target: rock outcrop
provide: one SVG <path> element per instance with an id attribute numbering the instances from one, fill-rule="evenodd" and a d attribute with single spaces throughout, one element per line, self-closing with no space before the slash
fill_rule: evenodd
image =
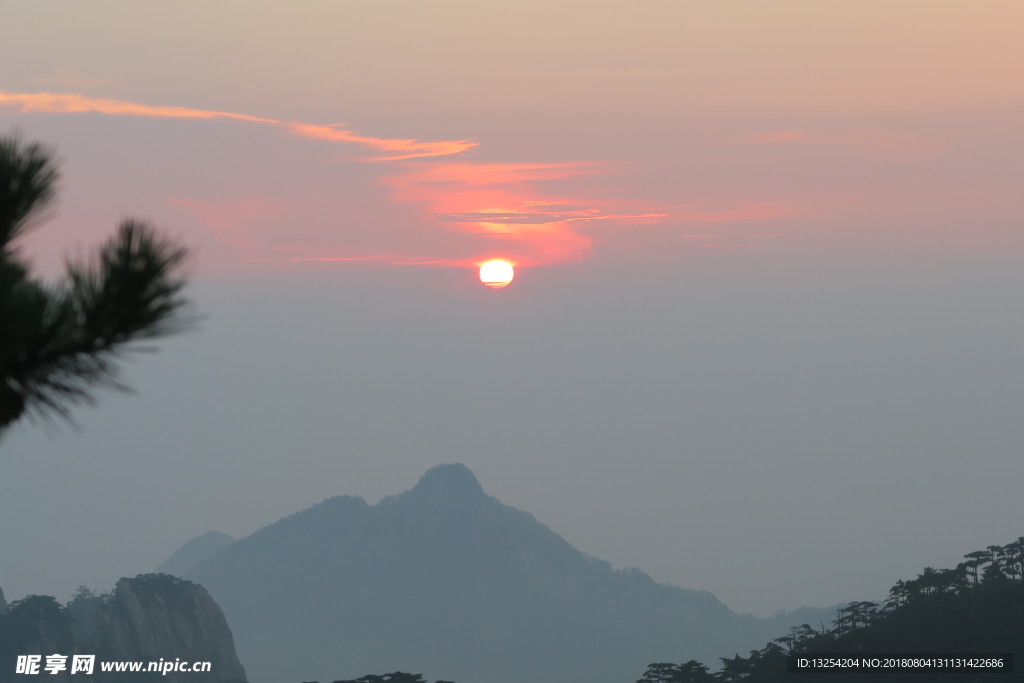
<path id="1" fill-rule="evenodd" d="M 221 610 L 204 588 L 194 583 L 164 574 L 151 574 L 120 580 L 111 594 L 98 596 L 82 589 L 65 608 L 50 596 L 34 596 L 12 603 L 6 613 L 0 615 L 0 682 L 5 683 L 24 677 L 15 676 L 17 656 L 22 655 L 42 655 L 63 654 L 91 654 L 97 656 L 92 680 L 101 683 L 117 683 L 160 680 L 170 683 L 244 683 L 247 675 L 236 654 L 232 633 Z M 100 663 L 121 661 L 150 663 L 159 661 L 192 665 L 196 662 L 210 662 L 210 671 L 126 672 L 102 672 Z M 50 681 L 79 680 L 83 676 L 63 671 L 46 677 Z"/>
<path id="2" fill-rule="evenodd" d="M 17 656 L 22 655 L 40 655 L 44 657 L 53 653 L 70 654 L 81 651 L 75 649 L 71 626 L 71 619 L 66 610 L 53 597 L 33 595 L 11 604 L 0 616 L 0 683 L 10 683 L 27 678 L 16 673 Z M 61 681 L 69 680 L 66 672 L 62 675 L 46 676 L 51 679 Z"/>

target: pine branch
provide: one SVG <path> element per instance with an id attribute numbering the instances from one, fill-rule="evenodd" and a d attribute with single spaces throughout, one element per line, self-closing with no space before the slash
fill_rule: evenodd
<path id="1" fill-rule="evenodd" d="M 16 136 L 0 138 L 0 255 L 10 254 L 12 242 L 44 217 L 46 208 L 54 199 L 59 172 L 51 154 L 43 147 L 36 143 L 26 145 Z"/>
<path id="2" fill-rule="evenodd" d="M 5 372 L 9 386 L 23 398 L 26 409 L 40 415 L 53 414 L 70 421 L 70 406 L 81 403 L 94 403 L 96 389 L 129 390 L 119 379 L 118 359 L 125 351 L 140 350 L 133 343 L 177 333 L 193 325 L 195 318 L 187 313 L 187 300 L 181 293 L 186 282 L 179 273 L 187 258 L 187 248 L 160 236 L 143 222 L 128 220 L 122 224 L 117 234 L 102 247 L 94 263 L 68 264 L 66 282 L 52 291 L 36 285 L 32 297 L 22 296 L 35 302 L 19 315 L 21 331 L 16 342 L 21 351 L 9 359 Z"/>

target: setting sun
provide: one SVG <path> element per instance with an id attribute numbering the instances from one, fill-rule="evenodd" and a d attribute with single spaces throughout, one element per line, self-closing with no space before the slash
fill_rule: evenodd
<path id="1" fill-rule="evenodd" d="M 494 289 L 500 289 L 506 287 L 514 279 L 514 268 L 509 262 L 502 260 L 491 260 L 481 264 L 479 273 L 480 281 L 487 286 Z"/>

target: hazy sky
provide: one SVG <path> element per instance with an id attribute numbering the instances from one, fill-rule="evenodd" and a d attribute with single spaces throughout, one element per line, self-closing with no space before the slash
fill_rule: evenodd
<path id="1" fill-rule="evenodd" d="M 0 130 L 53 145 L 65 171 L 57 212 L 24 243 L 39 271 L 55 277 L 64 256 L 99 243 L 125 215 L 146 218 L 194 247 L 191 294 L 204 319 L 199 328 L 129 362 L 126 379 L 139 390 L 75 412 L 82 431 L 19 424 L 0 441 L 0 585 L 10 599 L 37 592 L 66 598 L 79 583 L 107 589 L 118 577 L 151 570 L 184 541 L 211 528 L 241 536 L 332 495 L 377 498 L 409 488 L 433 464 L 463 461 L 491 494 L 534 515 L 583 551 L 685 587 L 710 590 L 736 611 L 755 612 L 883 597 L 889 586 L 929 565 L 954 566 L 962 554 L 1024 535 L 1019 485 L 1024 469 L 1024 224 L 1024 46 L 1024 5 L 1016 0 L 750 0 L 743 2 L 556 0 L 321 2 L 67 2 L 0 4 Z M 476 282 L 476 264 L 497 256 L 519 266 L 514 284 L 494 292 Z"/>

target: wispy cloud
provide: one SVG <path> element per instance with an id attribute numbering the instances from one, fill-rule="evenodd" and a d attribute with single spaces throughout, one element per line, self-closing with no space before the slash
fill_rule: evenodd
<path id="1" fill-rule="evenodd" d="M 455 155 L 476 147 L 478 143 L 468 140 L 424 142 L 413 139 L 391 139 L 370 137 L 359 135 L 337 125 L 314 125 L 291 122 L 281 122 L 291 132 L 301 136 L 335 142 L 349 143 L 366 146 L 385 152 L 391 152 L 391 155 L 363 159 L 367 161 L 396 161 L 417 158 Z"/>
<path id="2" fill-rule="evenodd" d="M 361 136 L 341 124 L 314 124 L 211 109 L 145 104 L 123 100 L 46 92 L 16 93 L 0 91 L 0 105 L 27 114 L 86 114 L 190 120 L 225 120 L 269 128 L 305 138 L 372 149 L 377 155 L 359 160 L 386 163 L 364 166 L 362 191 L 352 191 L 351 178 L 343 200 L 323 185 L 329 178 L 310 178 L 311 187 L 324 188 L 319 196 L 314 189 L 300 200 L 298 194 L 241 192 L 232 197 L 205 196 L 201 200 L 177 193 L 165 205 L 191 214 L 218 244 L 251 261 L 302 262 L 374 261 L 400 264 L 466 266 L 499 256 L 521 265 L 564 263 L 585 259 L 598 239 L 614 245 L 619 235 L 644 225 L 718 223 L 776 218 L 788 214 L 787 206 L 772 203 L 742 204 L 729 207 L 660 207 L 595 191 L 586 179 L 623 173 L 628 166 L 600 161 L 510 162 L 452 159 L 478 145 L 470 140 L 423 141 L 411 138 Z M 747 142 L 765 144 L 804 139 L 802 133 L 779 133 Z M 390 199 L 388 208 L 379 204 Z"/>
<path id="3" fill-rule="evenodd" d="M 357 134 L 337 124 L 321 125 L 275 119 L 231 112 L 175 106 L 150 105 L 114 99 L 88 97 L 84 95 L 43 92 L 37 93 L 11 93 L 0 90 L 0 105 L 15 108 L 23 113 L 53 113 L 64 114 L 97 113 L 105 115 L 189 119 L 227 119 L 279 127 L 299 136 L 368 147 L 388 154 L 367 159 L 374 161 L 389 161 L 458 154 L 476 146 L 475 142 L 468 140 L 440 141 L 422 141 L 410 138 L 380 138 Z"/>

